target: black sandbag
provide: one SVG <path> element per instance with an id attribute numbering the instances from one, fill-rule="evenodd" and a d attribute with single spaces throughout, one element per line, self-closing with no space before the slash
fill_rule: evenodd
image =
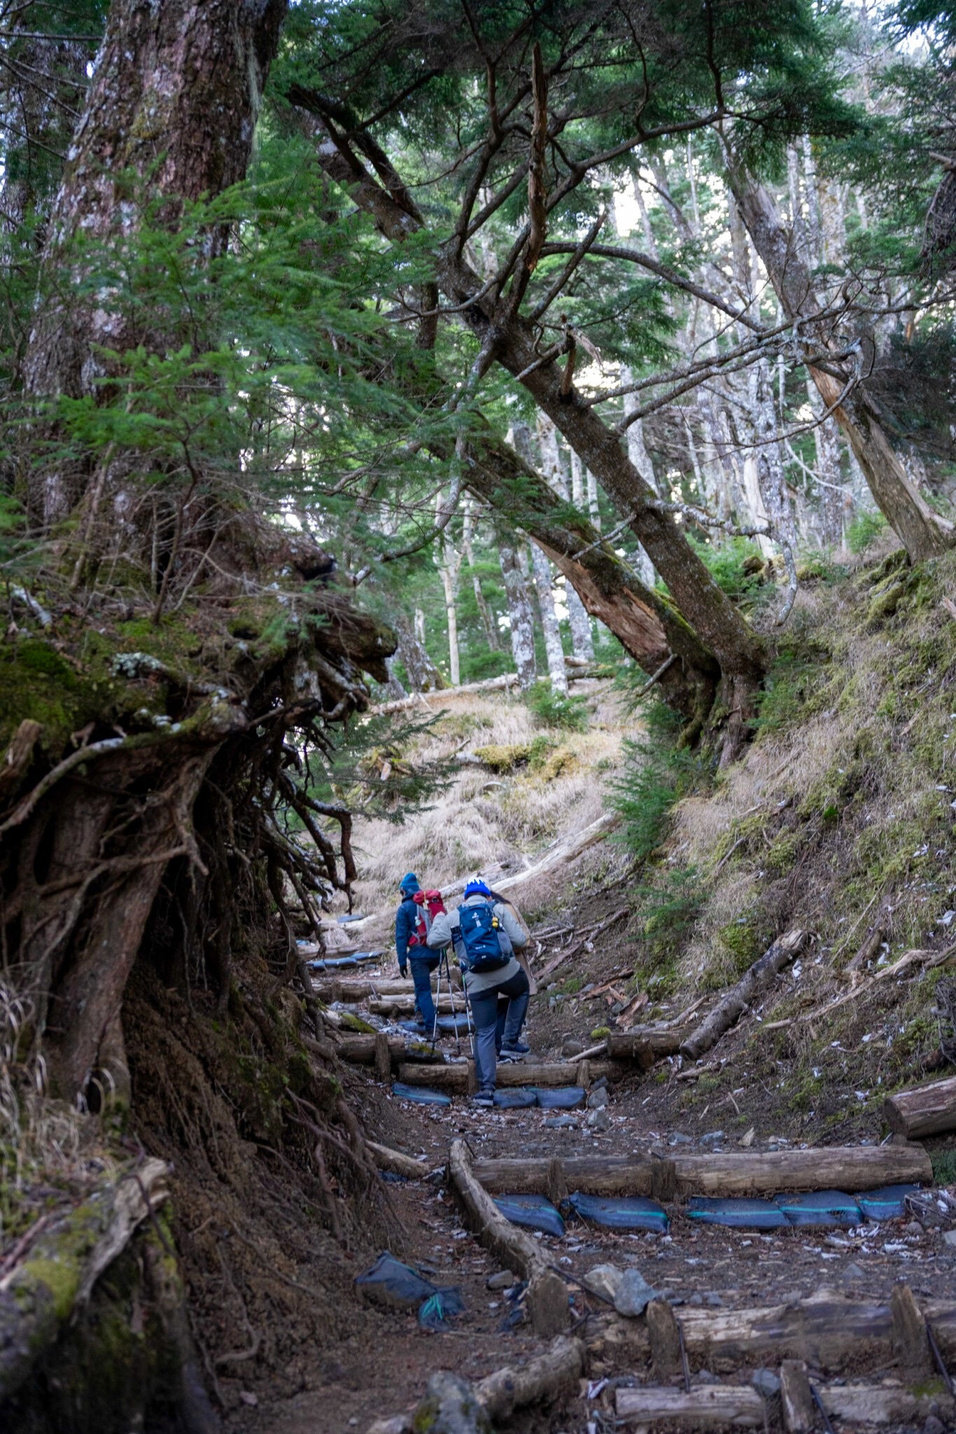
<path id="1" fill-rule="evenodd" d="M 392 1087 L 393 1094 L 404 1100 L 419 1104 L 437 1106 L 451 1106 L 451 1099 L 448 1095 L 422 1087 L 410 1086 L 402 1082 L 395 1081 Z"/>
<path id="2" fill-rule="evenodd" d="M 358 957 L 352 955 L 337 958 L 331 957 L 316 958 L 308 962 L 309 967 L 316 970 L 339 969 L 349 967 L 356 967 L 358 963 Z"/>
<path id="3" fill-rule="evenodd" d="M 572 1209 L 580 1218 L 611 1229 L 630 1230 L 634 1229 L 666 1232 L 669 1223 L 667 1214 L 661 1205 L 653 1199 L 642 1197 L 624 1197 L 606 1198 L 571 1192 L 568 1202 Z"/>
<path id="4" fill-rule="evenodd" d="M 436 1286 L 386 1251 L 380 1256 L 371 1269 L 356 1278 L 354 1282 L 362 1294 L 375 1301 L 393 1308 L 408 1308 L 419 1305 L 437 1292 Z"/>
<path id="5" fill-rule="evenodd" d="M 898 1184 L 883 1187 L 870 1191 L 857 1194 L 855 1198 L 863 1214 L 867 1219 L 876 1221 L 901 1218 L 908 1213 L 905 1204 L 905 1199 L 907 1195 L 920 1193 L 920 1186 L 913 1184 Z"/>
<path id="6" fill-rule="evenodd" d="M 537 1103 L 543 1109 L 561 1109 L 566 1110 L 576 1108 L 583 1104 L 586 1098 L 585 1088 L 574 1086 L 569 1087 L 537 1089 Z"/>
<path id="7" fill-rule="evenodd" d="M 738 1197 L 730 1198 L 693 1197 L 687 1202 L 686 1213 L 690 1219 L 703 1223 L 741 1229 L 767 1230 L 785 1227 L 790 1223 L 782 1211 L 773 1201 L 760 1199 Z"/>
<path id="8" fill-rule="evenodd" d="M 512 1223 L 556 1236 L 563 1236 L 565 1232 L 564 1222 L 557 1208 L 545 1197 L 533 1194 L 518 1194 L 494 1196 L 494 1203 L 501 1212 Z"/>
<path id="9" fill-rule="evenodd" d="M 455 1016 L 447 1015 L 438 1016 L 438 1033 L 443 1034 L 450 1034 L 465 1033 L 468 1028 L 467 1016 L 463 1013 Z M 422 1035 L 430 1038 L 432 1034 L 432 1029 L 413 1019 L 408 1019 L 397 1022 L 401 1029 L 413 1034 Z"/>
<path id="10" fill-rule="evenodd" d="M 774 1201 L 793 1227 L 836 1227 L 848 1228 L 864 1223 L 862 1212 L 856 1200 L 844 1192 L 833 1190 L 824 1190 L 791 1195 L 777 1195 Z"/>
<path id="11" fill-rule="evenodd" d="M 421 1328 L 437 1332 L 446 1329 L 448 1320 L 464 1312 L 464 1302 L 459 1287 L 439 1288 L 421 1304 L 418 1315 L 418 1321 Z"/>
<path id="12" fill-rule="evenodd" d="M 526 1109 L 537 1105 L 537 1095 L 534 1089 L 516 1087 L 496 1091 L 494 1099 L 495 1106 L 504 1109 Z"/>

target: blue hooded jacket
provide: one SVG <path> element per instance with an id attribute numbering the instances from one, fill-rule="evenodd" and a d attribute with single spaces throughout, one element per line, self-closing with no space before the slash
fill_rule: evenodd
<path id="1" fill-rule="evenodd" d="M 402 894 L 402 901 L 396 914 L 395 933 L 395 942 L 399 968 L 404 973 L 408 959 L 409 941 L 414 933 L 419 914 L 419 908 L 412 899 L 413 894 L 421 889 L 416 875 L 410 872 L 403 877 L 398 889 Z"/>

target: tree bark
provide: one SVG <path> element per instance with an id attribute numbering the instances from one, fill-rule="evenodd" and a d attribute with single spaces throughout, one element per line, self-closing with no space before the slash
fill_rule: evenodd
<path id="1" fill-rule="evenodd" d="M 724 1197 L 771 1194 L 781 1190 L 799 1191 L 835 1188 L 849 1193 L 897 1183 L 932 1183 L 932 1168 L 928 1153 L 916 1144 L 875 1147 L 819 1147 L 798 1151 L 713 1153 L 706 1155 L 673 1155 L 679 1193 Z"/>
<path id="2" fill-rule="evenodd" d="M 673 1200 L 676 1189 L 675 1168 L 671 1160 L 653 1157 L 612 1157 L 584 1156 L 562 1158 L 559 1162 L 561 1175 L 568 1190 L 595 1195 L 641 1196 L 662 1200 Z M 553 1180 L 552 1161 L 547 1158 L 500 1158 L 476 1160 L 473 1167 L 475 1176 L 485 1188 L 513 1193 L 534 1193 L 549 1194 Z"/>
<path id="3" fill-rule="evenodd" d="M 780 937 L 758 961 L 751 966 L 740 981 L 722 999 L 702 1024 L 680 1044 L 680 1051 L 687 1059 L 696 1059 L 712 1047 L 727 1030 L 736 1022 L 747 1007 L 770 986 L 783 967 L 794 959 L 809 940 L 807 931 L 793 930 Z"/>
<path id="4" fill-rule="evenodd" d="M 876 503 L 905 546 L 913 562 L 940 555 L 956 543 L 955 527 L 934 513 L 911 484 L 884 431 L 876 408 L 862 380 L 839 402 L 851 373 L 838 363 L 833 374 L 811 365 L 809 371 L 827 409 L 832 409 L 861 466 Z M 804 319 L 801 336 L 805 352 L 819 352 L 833 341 L 822 320 L 813 322 L 822 310 L 811 275 L 768 190 L 744 169 L 728 158 L 727 179 L 746 227 L 788 319 Z"/>
<path id="5" fill-rule="evenodd" d="M 129 329 L 125 315 L 98 294 L 95 300 L 77 300 L 74 288 L 84 277 L 68 256 L 68 245 L 77 233 L 104 241 L 128 236 L 139 224 L 140 206 L 128 202 L 129 171 L 137 173 L 151 191 L 165 199 L 162 219 L 175 225 L 184 201 L 218 194 L 245 176 L 263 89 L 276 48 L 288 0 L 167 0 L 160 5 L 114 0 L 84 111 L 52 211 L 44 270 L 57 279 L 35 320 L 24 363 L 25 391 L 35 399 L 96 394 L 106 369 L 96 349 L 124 350 L 143 338 Z M 30 481 L 27 504 L 34 518 L 46 526 L 68 514 L 82 495 L 91 471 L 82 464 L 56 472 L 42 466 Z M 210 235 L 211 251 L 225 243 L 225 233 Z"/>
<path id="6" fill-rule="evenodd" d="M 500 566 L 508 604 L 510 623 L 510 637 L 513 659 L 521 688 L 526 691 L 536 679 L 536 665 L 533 612 L 524 571 L 521 564 L 519 550 L 509 542 L 501 541 L 498 546 Z"/>

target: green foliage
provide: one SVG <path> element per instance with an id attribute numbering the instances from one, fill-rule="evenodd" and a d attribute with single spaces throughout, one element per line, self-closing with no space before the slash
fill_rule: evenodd
<path id="1" fill-rule="evenodd" d="M 760 584 L 760 573 L 765 565 L 765 560 L 756 544 L 749 539 L 734 537 L 715 545 L 692 537 L 691 542 L 713 577 L 722 590 L 737 601 L 754 596 Z"/>
<path id="2" fill-rule="evenodd" d="M 887 531 L 888 526 L 882 514 L 878 512 L 859 511 L 847 526 L 846 533 L 846 545 L 850 552 L 856 555 L 863 553 Z"/>
<path id="3" fill-rule="evenodd" d="M 666 833 L 668 813 L 675 802 L 699 782 L 703 773 L 702 757 L 676 745 L 681 719 L 662 703 L 656 701 L 646 709 L 646 735 L 641 739 L 624 741 L 624 775 L 611 784 L 611 805 L 623 818 L 622 842 L 636 860 L 645 861 L 658 848 Z"/>
<path id="4" fill-rule="evenodd" d="M 566 696 L 555 690 L 549 679 L 541 679 L 526 694 L 525 701 L 538 726 L 580 732 L 587 730 L 589 720 L 587 702 L 584 698 Z"/>

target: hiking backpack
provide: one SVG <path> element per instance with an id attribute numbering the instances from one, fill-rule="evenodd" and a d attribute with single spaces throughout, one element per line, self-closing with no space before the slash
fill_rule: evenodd
<path id="1" fill-rule="evenodd" d="M 495 970 L 507 965 L 513 953 L 511 942 L 501 925 L 491 902 L 484 902 L 480 904 L 458 906 L 458 922 L 452 933 L 455 950 L 461 964 L 468 970 L 476 974 L 481 974 Z"/>
<path id="2" fill-rule="evenodd" d="M 409 948 L 426 947 L 428 937 L 435 915 L 444 910 L 440 891 L 429 890 L 414 893 L 412 899 L 418 908 L 412 934 L 408 941 Z"/>

